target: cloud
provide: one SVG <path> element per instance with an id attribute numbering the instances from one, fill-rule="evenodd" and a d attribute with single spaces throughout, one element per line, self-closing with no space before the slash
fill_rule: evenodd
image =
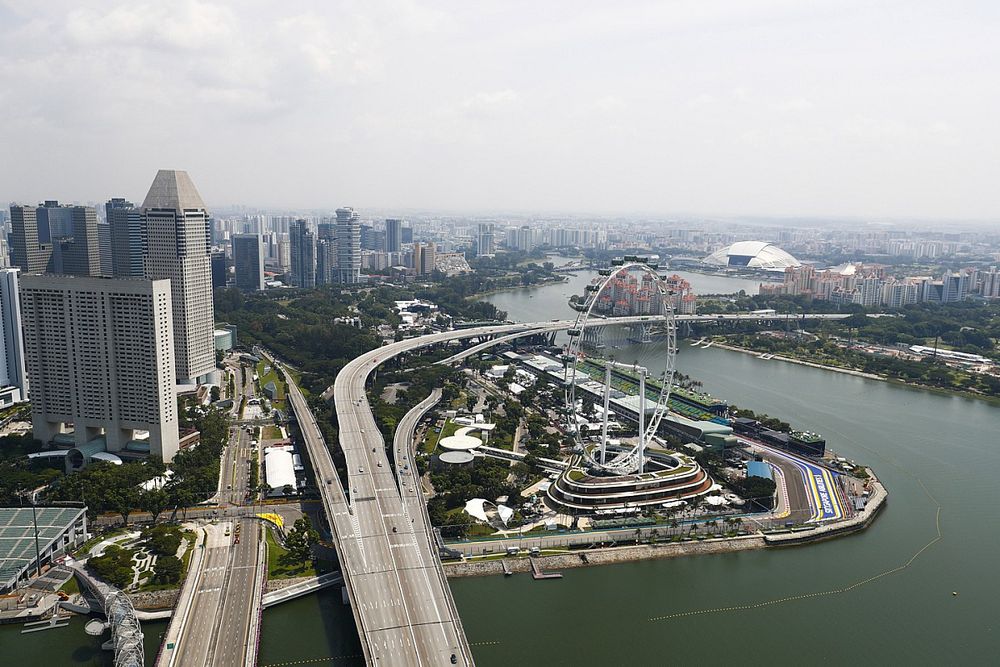
<path id="1" fill-rule="evenodd" d="M 783 213 L 980 216 L 1000 213 L 996 155 L 1000 154 L 1000 93 L 988 64 L 1000 60 L 1000 45 L 990 30 L 994 18 L 986 5 L 956 13 L 932 2 L 891 3 L 712 0 L 642 1 L 621 5 L 560 0 L 483 0 L 475 3 L 402 0 L 299 0 L 290 4 L 260 0 L 0 0 L 0 199 L 100 200 L 114 193 L 140 198 L 157 168 L 168 164 L 189 168 L 208 201 L 310 208 L 344 203 L 431 208 L 678 211 L 743 214 Z"/>

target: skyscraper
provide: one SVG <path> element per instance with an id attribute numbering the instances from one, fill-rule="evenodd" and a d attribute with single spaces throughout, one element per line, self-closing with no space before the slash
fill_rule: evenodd
<path id="1" fill-rule="evenodd" d="M 186 171 L 159 170 L 142 205 L 146 228 L 147 250 L 145 261 L 146 277 L 154 280 L 167 279 L 171 281 L 175 360 L 175 371 L 180 384 L 192 384 L 215 370 L 213 299 L 211 275 L 209 216 L 204 203 Z"/>
<path id="2" fill-rule="evenodd" d="M 358 214 L 350 207 L 336 209 L 337 223 L 337 264 L 338 282 L 345 284 L 356 284 L 360 282 L 361 259 L 361 227 Z"/>
<path id="3" fill-rule="evenodd" d="M 229 263 L 225 250 L 213 250 L 211 253 L 211 264 L 212 286 L 213 290 L 217 288 L 225 288 L 228 282 L 229 268 Z"/>
<path id="4" fill-rule="evenodd" d="M 59 206 L 57 201 L 47 201 L 45 207 L 11 205 L 12 233 L 12 262 L 26 273 L 54 272 L 81 275 L 100 276 L 102 272 L 96 213 L 92 207 L 80 206 Z"/>
<path id="5" fill-rule="evenodd" d="M 316 247 L 315 236 L 308 229 L 307 222 L 301 218 L 291 223 L 289 232 L 290 246 L 290 276 L 292 286 L 308 288 L 316 287 Z"/>
<path id="6" fill-rule="evenodd" d="M 495 254 L 494 243 L 494 227 L 492 223 L 479 223 L 478 227 L 477 242 L 477 256 L 487 256 Z"/>
<path id="7" fill-rule="evenodd" d="M 386 230 L 385 252 L 400 252 L 402 248 L 402 221 L 398 219 L 385 219 Z"/>
<path id="8" fill-rule="evenodd" d="M 425 244 L 415 244 L 413 255 L 414 270 L 419 275 L 431 275 L 435 269 L 436 257 L 436 248 L 434 243 L 427 243 Z"/>
<path id="9" fill-rule="evenodd" d="M 69 275 L 90 276 L 97 277 L 103 275 L 101 262 L 96 211 L 93 207 L 85 206 L 69 206 L 71 225 L 69 237 L 62 237 L 69 242 L 63 243 L 62 260 L 62 272 Z M 57 241 L 57 236 L 52 238 Z"/>
<path id="10" fill-rule="evenodd" d="M 99 222 L 97 226 L 98 236 L 98 243 L 100 255 L 100 265 L 101 275 L 109 277 L 113 277 L 113 261 L 111 240 L 110 225 L 106 223 Z"/>
<path id="11" fill-rule="evenodd" d="M 316 285 L 333 283 L 336 275 L 336 244 L 334 240 L 325 238 L 319 238 L 316 244 Z"/>
<path id="12" fill-rule="evenodd" d="M 233 237 L 233 253 L 235 272 L 235 286 L 239 289 L 245 291 L 256 291 L 265 289 L 264 274 L 264 251 L 262 239 L 259 234 L 238 234 Z"/>
<path id="13" fill-rule="evenodd" d="M 19 269 L 13 268 L 0 269 L 0 337 L 3 343 L 3 354 L 0 358 L 0 408 L 28 398 L 28 382 L 25 367 L 21 312 L 19 294 Z"/>
<path id="14" fill-rule="evenodd" d="M 146 243 L 144 218 L 140 210 L 136 209 L 133 203 L 122 198 L 113 198 L 104 204 L 111 235 L 112 273 L 115 277 L 141 277 L 145 276 L 144 256 Z"/>
<path id="15" fill-rule="evenodd" d="M 31 386 L 33 435 L 46 443 L 72 425 L 76 447 L 95 442 L 112 452 L 124 450 L 137 436 L 136 431 L 148 431 L 149 453 L 170 462 L 178 448 L 178 424 L 175 385 L 171 280 L 116 279 L 47 275 L 28 275 L 21 277 L 21 303 L 23 311 L 25 363 Z M 79 465 L 71 451 L 69 458 L 73 468 Z"/>
<path id="16" fill-rule="evenodd" d="M 39 234 L 37 207 L 33 206 L 11 205 L 10 209 L 11 221 L 11 263 L 26 273 L 42 273 L 48 270 L 50 266 L 52 251 L 51 243 L 42 243 Z"/>

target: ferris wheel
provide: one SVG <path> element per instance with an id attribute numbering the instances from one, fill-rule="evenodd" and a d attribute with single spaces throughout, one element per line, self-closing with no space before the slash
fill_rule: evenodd
<path id="1" fill-rule="evenodd" d="M 676 323 L 665 278 L 657 273 L 658 266 L 638 257 L 627 256 L 612 261 L 611 268 L 599 270 L 600 279 L 587 286 L 584 300 L 574 305 L 579 312 L 573 328 L 568 331 L 569 341 L 564 358 L 565 411 L 568 429 L 573 435 L 578 448 L 582 450 L 589 466 L 615 474 L 626 474 L 643 470 L 643 443 L 651 441 L 668 409 L 668 403 L 675 370 L 676 347 Z M 654 379 L 660 384 L 655 406 L 651 414 L 645 407 L 644 397 L 640 397 L 639 421 L 640 441 L 630 450 L 621 452 L 609 461 L 604 457 L 607 438 L 607 412 L 604 413 L 600 457 L 595 456 L 595 450 L 586 448 L 578 426 L 579 410 L 577 406 L 577 372 L 584 358 L 585 336 L 588 326 L 596 326 L 592 322 L 595 307 L 611 286 L 631 273 L 642 274 L 643 289 L 657 292 L 660 312 L 650 314 L 643 324 L 656 326 L 665 339 L 663 371 Z M 639 373 L 640 394 L 645 394 L 645 381 L 649 376 L 649 370 L 638 365 L 624 364 L 608 360 L 605 366 L 631 369 Z M 608 393 L 606 388 L 604 401 L 607 407 Z"/>

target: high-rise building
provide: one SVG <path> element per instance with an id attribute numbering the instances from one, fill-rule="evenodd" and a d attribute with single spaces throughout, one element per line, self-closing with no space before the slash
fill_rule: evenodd
<path id="1" fill-rule="evenodd" d="M 413 243 L 413 230 L 412 226 L 406 226 L 404 225 L 401 230 L 401 236 L 403 244 Z"/>
<path id="2" fill-rule="evenodd" d="M 224 288 L 228 285 L 229 263 L 225 250 L 213 250 L 211 253 L 211 264 L 212 286 L 213 290 L 217 288 Z"/>
<path id="3" fill-rule="evenodd" d="M 94 208 L 87 206 L 69 206 L 71 225 L 69 237 L 62 237 L 64 241 L 62 253 L 62 273 L 70 275 L 89 276 L 97 277 L 103 275 L 99 241 L 97 216 Z"/>
<path id="4" fill-rule="evenodd" d="M 336 244 L 334 240 L 322 237 L 318 239 L 316 249 L 316 284 L 330 284 L 335 282 L 336 272 Z"/>
<path id="5" fill-rule="evenodd" d="M 396 219 L 386 219 L 385 224 L 385 232 L 386 236 L 385 245 L 385 251 L 390 253 L 395 252 L 401 252 L 403 240 L 402 237 L 402 220 Z"/>
<path id="6" fill-rule="evenodd" d="M 122 198 L 113 198 L 104 204 L 111 235 L 112 275 L 116 277 L 141 277 L 145 276 L 144 256 L 146 244 L 144 218 L 141 211 L 135 208 L 133 203 Z"/>
<path id="7" fill-rule="evenodd" d="M 345 284 L 356 284 L 360 282 L 361 259 L 361 227 L 358 214 L 350 207 L 336 209 L 337 223 L 337 264 L 338 282 Z"/>
<path id="8" fill-rule="evenodd" d="M 491 223 L 479 223 L 477 231 L 477 256 L 489 256 L 495 254 L 494 239 L 494 225 Z"/>
<path id="9" fill-rule="evenodd" d="M 28 398 L 28 381 L 25 367 L 20 300 L 19 295 L 19 269 L 13 268 L 0 269 L 0 337 L 3 343 L 3 354 L 0 358 L 0 407 L 5 407 Z"/>
<path id="10" fill-rule="evenodd" d="M 246 291 L 256 291 L 265 289 L 264 274 L 264 250 L 261 236 L 257 234 L 238 234 L 233 237 L 233 256 L 235 271 L 235 285 L 238 289 Z"/>
<path id="11" fill-rule="evenodd" d="M 108 277 L 113 276 L 113 262 L 110 225 L 106 223 L 98 223 L 97 227 L 98 233 L 98 240 L 100 259 L 101 275 Z"/>
<path id="12" fill-rule="evenodd" d="M 43 243 L 40 239 L 40 233 L 38 223 L 37 206 L 10 205 L 11 223 L 11 263 L 26 273 L 43 273 L 49 270 L 52 253 L 51 243 Z M 48 237 L 48 228 L 46 227 L 45 236 Z"/>
<path id="13" fill-rule="evenodd" d="M 159 170 L 142 205 L 146 228 L 147 250 L 145 259 L 146 277 L 153 280 L 170 279 L 173 304 L 175 367 L 178 383 L 189 384 L 197 382 L 215 370 L 214 332 L 214 312 L 211 271 L 209 215 L 204 202 L 186 171 Z"/>
<path id="14" fill-rule="evenodd" d="M 291 285 L 297 287 L 311 288 L 316 286 L 316 240 L 312 232 L 308 230 L 307 222 L 301 218 L 291 223 L 289 234 L 290 244 L 290 256 L 291 264 L 290 271 Z"/>
<path id="15" fill-rule="evenodd" d="M 61 206 L 57 200 L 46 200 L 37 210 L 39 233 L 39 240 L 43 243 L 50 243 L 58 239 L 72 236 L 72 212 L 69 206 Z"/>
<path id="16" fill-rule="evenodd" d="M 80 206 L 59 206 L 57 201 L 47 201 L 44 207 L 11 205 L 12 229 L 12 262 L 26 273 L 40 273 L 49 272 L 96 276 L 102 275 L 102 271 L 96 212 L 92 207 Z"/>
<path id="17" fill-rule="evenodd" d="M 436 249 L 433 243 L 425 244 L 414 244 L 413 255 L 413 268 L 416 274 L 421 275 L 428 275 L 432 274 L 435 268 L 436 258 Z"/>
<path id="18" fill-rule="evenodd" d="M 174 330 L 170 280 L 118 279 L 47 275 L 26 275 L 21 277 L 21 302 L 23 318 L 25 363 L 31 387 L 33 436 L 46 443 L 73 425 L 73 438 L 78 449 L 68 457 L 72 468 L 82 465 L 81 447 L 112 452 L 141 449 L 136 431 L 148 432 L 149 453 L 170 462 L 178 448 L 178 421 L 176 400 L 173 337 Z"/>

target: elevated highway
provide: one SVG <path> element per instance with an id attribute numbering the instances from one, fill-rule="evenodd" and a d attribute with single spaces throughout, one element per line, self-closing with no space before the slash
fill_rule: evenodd
<path id="1" fill-rule="evenodd" d="M 392 343 L 355 358 L 339 372 L 332 390 L 338 422 L 339 443 L 344 455 L 349 488 L 343 488 L 330 452 L 303 395 L 288 372 L 288 394 L 317 477 L 365 656 L 368 664 L 416 665 L 473 664 L 472 656 L 438 558 L 429 523 L 413 511 L 416 492 L 405 490 L 412 479 L 401 475 L 402 496 L 366 394 L 367 379 L 379 365 L 398 355 L 433 345 L 457 340 L 490 337 L 493 346 L 502 338 L 560 331 L 575 326 L 575 320 L 554 320 L 550 322 L 509 324 L 442 332 Z M 629 324 L 657 318 L 642 316 L 608 318 L 591 322 L 590 326 Z"/>

